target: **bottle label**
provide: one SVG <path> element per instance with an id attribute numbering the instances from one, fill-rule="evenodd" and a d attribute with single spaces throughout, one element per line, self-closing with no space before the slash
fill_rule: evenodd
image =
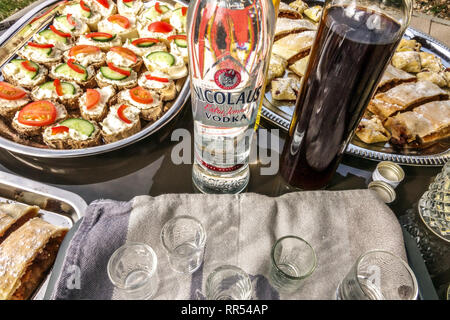
<path id="1" fill-rule="evenodd" d="M 230 90 L 235 88 L 240 84 L 241 80 L 241 76 L 239 72 L 233 69 L 221 69 L 216 72 L 214 76 L 215 83 L 222 89 L 226 90 Z"/>

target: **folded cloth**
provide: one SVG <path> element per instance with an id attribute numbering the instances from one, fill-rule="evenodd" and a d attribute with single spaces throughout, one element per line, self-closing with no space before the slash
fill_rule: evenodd
<path id="1" fill-rule="evenodd" d="M 253 299 L 334 299 L 337 286 L 361 254 L 372 249 L 384 249 L 406 259 L 401 227 L 392 211 L 371 190 L 353 190 L 349 191 L 318 191 L 291 193 L 275 198 L 249 193 L 234 195 L 170 194 L 155 197 L 140 196 L 127 203 L 104 200 L 95 201 L 89 207 L 79 229 L 72 239 L 65 258 L 63 270 L 59 278 L 53 294 L 53 299 L 122 299 L 121 293 L 111 285 L 106 273 L 108 257 L 126 241 L 146 243 L 154 249 L 158 258 L 159 288 L 154 299 L 202 299 L 206 279 L 212 270 L 221 265 L 228 264 L 239 266 L 250 275 L 254 290 Z M 270 270 L 270 251 L 277 238 L 290 234 L 296 235 L 308 241 L 316 251 L 318 261 L 316 271 L 306 279 L 299 290 L 289 294 L 279 294 L 267 281 Z M 203 265 L 193 275 L 181 275 L 170 269 L 168 260 L 160 239 L 160 231 L 165 222 L 177 215 L 192 215 L 201 221 L 207 231 L 207 240 Z M 73 286 L 74 270 L 78 270 L 78 286 Z"/>

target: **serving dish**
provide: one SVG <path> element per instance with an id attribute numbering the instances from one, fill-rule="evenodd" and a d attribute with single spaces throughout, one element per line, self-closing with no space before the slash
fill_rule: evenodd
<path id="1" fill-rule="evenodd" d="M 450 157 L 450 141 L 446 139 L 441 140 L 429 146 L 422 148 L 395 148 L 389 143 L 377 143 L 367 144 L 361 141 L 356 135 L 346 149 L 346 153 L 372 160 L 389 160 L 403 164 L 412 165 L 439 166 L 444 164 Z M 285 130 L 289 130 L 290 123 L 295 107 L 294 101 L 273 100 L 270 90 L 266 90 L 261 111 L 261 116 L 270 123 Z M 435 39 L 412 28 L 408 28 L 405 34 L 404 38 L 409 39 L 413 39 L 420 43 L 422 47 L 421 51 L 432 53 L 441 59 L 443 64 L 446 68 L 450 67 L 450 49 Z M 310 5 L 321 5 L 324 1 L 305 1 Z"/>
<path id="2" fill-rule="evenodd" d="M 47 185 L 0 171 L 0 203 L 18 203 L 30 206 L 36 205 L 40 208 L 39 213 L 40 217 L 45 221 L 58 226 L 65 227 L 70 229 L 84 214 L 87 207 L 86 202 L 76 194 Z M 32 299 L 40 300 L 44 296 L 51 273 L 51 270 L 45 280 L 33 294 Z"/>
<path id="3" fill-rule="evenodd" d="M 154 122 L 147 123 L 140 131 L 124 139 L 106 144 L 82 149 L 63 150 L 47 149 L 28 146 L 17 143 L 0 136 L 0 147 L 13 153 L 40 158 L 72 158 L 89 156 L 104 153 L 122 148 L 145 138 L 155 133 L 165 126 L 179 114 L 189 97 L 189 87 L 188 80 L 186 77 L 175 100 L 173 100 L 171 106 L 159 119 Z M 20 19 L 8 30 L 0 37 L 0 58 L 6 55 L 7 48 L 13 48 L 14 54 L 24 44 L 37 32 L 45 28 L 51 22 L 57 11 L 54 7 L 60 5 L 60 1 L 54 0 L 49 0 L 34 8 Z M 41 19 L 34 22 L 39 24 L 39 27 L 33 26 L 30 33 L 30 26 L 29 22 L 40 16 L 44 10 L 45 14 Z M 186 5 L 183 1 L 177 0 L 167 0 L 166 2 L 172 5 L 177 3 Z M 10 54 L 7 59 L 2 59 L 0 68 L 13 58 Z"/>

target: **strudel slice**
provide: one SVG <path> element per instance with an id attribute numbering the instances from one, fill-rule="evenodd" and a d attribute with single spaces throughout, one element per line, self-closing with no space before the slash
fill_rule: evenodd
<path id="1" fill-rule="evenodd" d="M 307 20 L 303 19 L 296 20 L 292 19 L 284 18 L 278 18 L 276 23 L 275 36 L 274 40 L 276 41 L 285 36 L 289 34 L 299 33 L 305 31 L 312 30 L 316 30 L 317 28 L 313 23 Z"/>
<path id="2" fill-rule="evenodd" d="M 415 76 L 409 73 L 399 69 L 389 64 L 384 73 L 378 85 L 378 92 L 384 92 L 399 84 L 406 82 L 411 82 L 416 80 Z"/>
<path id="3" fill-rule="evenodd" d="M 287 36 L 275 41 L 272 49 L 272 52 L 282 57 L 286 60 L 291 64 L 300 59 L 308 55 L 314 40 L 316 33 L 315 31 L 305 31 L 303 32 L 294 34 L 290 34 Z"/>
<path id="4" fill-rule="evenodd" d="M 28 206 L 16 203 L 0 203 L 0 244 L 7 238 L 9 234 L 10 234 L 21 226 L 29 220 L 37 216 L 39 211 L 39 207 L 35 206 Z"/>
<path id="5" fill-rule="evenodd" d="M 383 93 L 376 94 L 374 99 L 371 100 L 368 107 L 369 111 L 377 115 L 382 119 L 384 119 L 401 111 L 407 111 L 421 104 L 432 101 L 448 99 L 448 93 L 429 81 L 419 81 L 417 82 L 401 84 Z"/>
<path id="6" fill-rule="evenodd" d="M 391 141 L 395 144 L 404 144 L 416 141 L 423 144 L 428 144 L 433 142 L 450 136 L 450 100 L 444 101 L 435 101 L 420 106 L 409 112 L 401 113 L 387 120 L 385 126 L 391 131 L 392 135 Z"/>
<path id="7" fill-rule="evenodd" d="M 355 133 L 359 139 L 368 144 L 376 143 L 381 142 L 387 142 L 391 138 L 391 134 L 384 127 L 381 120 L 375 116 L 369 119 L 363 118 L 360 122 Z"/>
<path id="8" fill-rule="evenodd" d="M 280 2 L 279 5 L 279 10 L 278 17 L 281 18 L 297 19 L 301 19 L 303 15 L 294 8 L 283 2 Z"/>
<path id="9" fill-rule="evenodd" d="M 277 78 L 271 81 L 271 90 L 272 98 L 276 100 L 287 100 L 291 101 L 296 100 L 300 89 L 301 83 L 300 79 L 296 75 L 291 75 L 284 78 Z"/>
<path id="10" fill-rule="evenodd" d="M 268 72 L 266 80 L 266 84 L 267 84 L 275 78 L 280 77 L 282 77 L 285 71 L 288 64 L 286 60 L 283 58 L 273 53 L 272 52 L 270 60 Z"/>
<path id="11" fill-rule="evenodd" d="M 60 245 L 68 229 L 52 225 L 39 218 L 33 218 L 11 234 L 5 240 L 0 246 L 0 300 L 24 300 L 29 298 L 42 281 L 54 262 Z"/>

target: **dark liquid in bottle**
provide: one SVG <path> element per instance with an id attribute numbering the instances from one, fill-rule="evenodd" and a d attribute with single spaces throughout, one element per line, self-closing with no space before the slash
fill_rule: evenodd
<path id="1" fill-rule="evenodd" d="M 282 155 L 281 174 L 289 184 L 304 189 L 317 189 L 325 187 L 330 181 L 338 165 L 343 152 L 369 101 L 400 38 L 400 25 L 385 15 L 368 11 L 362 8 L 334 6 L 325 11 L 311 54 L 303 85 L 297 103 L 289 136 Z"/>

